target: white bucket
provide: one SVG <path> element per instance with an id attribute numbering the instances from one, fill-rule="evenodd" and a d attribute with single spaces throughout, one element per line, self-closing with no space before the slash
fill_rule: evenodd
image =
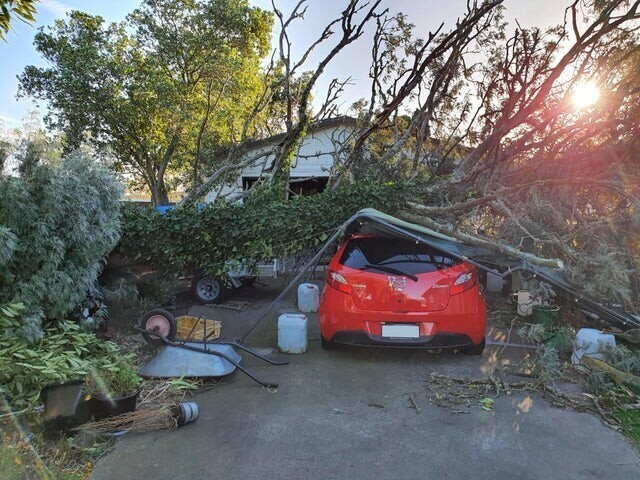
<path id="1" fill-rule="evenodd" d="M 320 295 L 318 286 L 311 283 L 304 283 L 298 286 L 298 309 L 303 313 L 317 312 L 319 307 L 319 301 Z"/>
<path id="2" fill-rule="evenodd" d="M 488 292 L 495 292 L 499 293 L 502 292 L 504 281 L 503 277 L 499 275 L 499 273 L 496 269 L 491 271 L 487 271 L 486 276 L 486 288 Z"/>
<path id="3" fill-rule="evenodd" d="M 307 317 L 302 314 L 293 314 L 289 313 L 280 315 L 278 321 L 278 346 L 279 350 L 285 353 L 290 353 L 294 354 L 303 353 L 307 350 Z"/>
<path id="4" fill-rule="evenodd" d="M 521 316 L 528 316 L 532 314 L 532 310 L 533 306 L 537 304 L 532 298 L 530 292 L 524 290 L 520 290 L 516 292 L 517 308 L 517 314 Z"/>
<path id="5" fill-rule="evenodd" d="M 583 328 L 577 332 L 575 341 L 574 350 L 571 357 L 572 364 L 579 364 L 583 356 L 587 356 L 599 359 L 603 359 L 603 355 L 600 352 L 603 346 L 608 345 L 615 347 L 616 343 L 614 335 L 609 334 L 605 334 L 598 330 L 587 328 Z"/>

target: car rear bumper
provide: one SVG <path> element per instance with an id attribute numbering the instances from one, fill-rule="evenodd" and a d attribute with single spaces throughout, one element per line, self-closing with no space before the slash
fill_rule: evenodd
<path id="1" fill-rule="evenodd" d="M 363 331 L 358 330 L 352 331 L 340 331 L 335 333 L 331 341 L 337 343 L 349 345 L 366 346 L 378 346 L 391 347 L 436 349 L 451 348 L 466 348 L 474 345 L 468 335 L 453 333 L 441 333 L 431 336 L 422 336 L 418 338 L 388 338 L 377 335 L 370 335 Z"/>
<path id="2" fill-rule="evenodd" d="M 486 319 L 486 307 L 479 292 L 469 292 L 452 298 L 445 310 L 428 312 L 363 311 L 355 307 L 350 295 L 325 287 L 319 310 L 319 322 L 322 335 L 326 340 L 345 344 L 437 348 L 462 348 L 480 344 L 485 335 Z M 419 336 L 415 338 L 382 337 L 382 328 L 383 324 L 408 324 L 417 325 L 419 329 Z"/>

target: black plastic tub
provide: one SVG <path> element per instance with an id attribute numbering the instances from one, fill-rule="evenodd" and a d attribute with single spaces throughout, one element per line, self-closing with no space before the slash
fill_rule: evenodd
<path id="1" fill-rule="evenodd" d="M 41 390 L 40 398 L 44 405 L 45 433 L 49 436 L 65 433 L 90 420 L 91 412 L 90 402 L 86 399 L 86 395 L 84 387 L 85 383 L 81 380 L 76 380 L 61 383 L 48 385 Z"/>

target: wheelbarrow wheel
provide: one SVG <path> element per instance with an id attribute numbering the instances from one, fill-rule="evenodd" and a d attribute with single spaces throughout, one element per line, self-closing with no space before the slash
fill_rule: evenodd
<path id="1" fill-rule="evenodd" d="M 192 290 L 195 297 L 198 301 L 204 304 L 212 304 L 219 303 L 222 299 L 225 293 L 225 284 L 220 278 L 206 275 L 202 275 L 194 279 L 192 283 Z"/>
<path id="2" fill-rule="evenodd" d="M 169 312 L 163 309 L 153 309 L 144 315 L 140 324 L 141 329 L 151 333 L 157 333 L 165 337 L 170 340 L 175 340 L 177 331 L 177 323 L 174 316 Z M 142 333 L 143 336 L 148 343 L 155 345 L 164 345 L 164 341 L 159 337 L 146 333 Z"/>

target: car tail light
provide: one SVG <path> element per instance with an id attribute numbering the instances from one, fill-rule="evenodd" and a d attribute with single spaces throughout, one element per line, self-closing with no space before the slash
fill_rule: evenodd
<path id="1" fill-rule="evenodd" d="M 474 287 L 477 283 L 477 274 L 474 268 L 468 271 L 459 275 L 452 286 L 450 290 L 450 295 L 456 295 L 466 291 Z"/>
<path id="2" fill-rule="evenodd" d="M 337 290 L 347 294 L 351 294 L 351 287 L 343 275 L 333 270 L 329 269 L 327 273 L 327 284 L 333 288 Z"/>

